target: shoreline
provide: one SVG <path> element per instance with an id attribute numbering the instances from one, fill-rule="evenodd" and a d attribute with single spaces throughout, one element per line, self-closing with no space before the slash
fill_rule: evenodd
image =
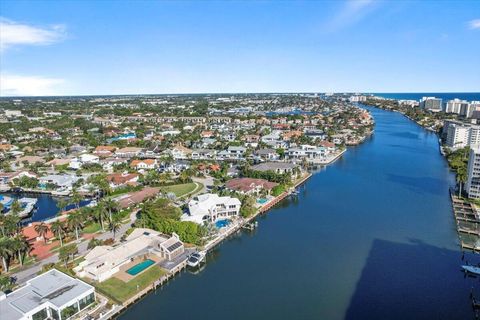
<path id="1" fill-rule="evenodd" d="M 296 188 L 306 183 L 314 174 L 314 173 L 308 171 L 300 178 L 294 182 L 293 186 L 256 210 L 258 211 L 251 216 L 246 218 L 242 218 L 232 223 L 234 224 L 222 234 L 213 239 L 202 247 L 203 251 L 210 251 L 239 231 L 247 224 L 251 222 L 261 215 L 267 213 L 282 201 L 292 194 Z M 120 306 L 116 305 L 112 308 L 112 311 L 104 315 L 101 319 L 111 319 L 121 314 L 134 304 L 138 302 L 148 295 L 153 291 L 162 286 L 167 282 L 172 279 L 187 267 L 186 258 L 175 267 L 175 268 L 162 277 L 134 296 L 129 299 Z M 349 149 L 346 148 L 333 157 L 327 164 L 320 164 L 323 166 L 334 163 L 336 161 Z M 371 136 L 374 132 L 373 130 L 366 136 Z M 365 138 L 358 144 L 361 144 L 367 139 Z"/>

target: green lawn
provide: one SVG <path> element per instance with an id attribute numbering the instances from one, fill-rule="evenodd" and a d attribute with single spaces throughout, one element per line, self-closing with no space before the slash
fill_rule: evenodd
<path id="1" fill-rule="evenodd" d="M 158 266 L 156 265 L 151 267 L 142 273 L 138 275 L 131 280 L 126 283 L 114 277 L 111 278 L 103 282 L 94 284 L 99 290 L 102 294 L 102 292 L 114 300 L 118 302 L 123 302 L 135 295 L 137 292 L 142 290 L 163 276 L 166 272 Z"/>
<path id="2" fill-rule="evenodd" d="M 168 193 L 169 192 L 173 192 L 176 196 L 178 198 L 186 195 L 192 192 L 196 189 L 197 185 L 196 184 L 192 182 L 192 183 L 181 184 L 168 186 L 162 187 L 163 190 Z"/>
<path id="3" fill-rule="evenodd" d="M 101 230 L 101 225 L 98 223 L 94 222 L 86 226 L 83 230 L 84 233 L 88 234 L 95 233 Z"/>

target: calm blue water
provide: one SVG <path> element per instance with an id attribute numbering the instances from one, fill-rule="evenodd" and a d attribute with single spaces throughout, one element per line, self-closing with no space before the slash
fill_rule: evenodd
<path id="1" fill-rule="evenodd" d="M 445 101 L 457 98 L 460 99 L 470 101 L 480 101 L 480 92 L 466 93 L 447 93 L 442 93 L 374 93 L 374 95 L 380 96 L 386 98 L 402 100 L 419 100 L 423 97 L 428 96 L 433 96 L 438 98 L 442 98 Z"/>
<path id="2" fill-rule="evenodd" d="M 376 121 L 376 133 L 362 145 L 350 149 L 339 161 L 314 175 L 300 191 L 299 197 L 289 199 L 258 219 L 259 225 L 255 232 L 243 232 L 225 242 L 207 257 L 206 269 L 196 275 L 184 273 L 161 290 L 151 294 L 128 310 L 120 318 L 125 320 L 144 319 L 157 315 L 167 319 L 296 319 L 387 319 L 391 320 L 420 319 L 473 319 L 469 296 L 472 285 L 476 289 L 480 284 L 478 279 L 465 278 L 460 269 L 461 260 L 448 191 L 455 181 L 438 149 L 437 137 L 421 128 L 400 114 L 371 108 Z"/>
<path id="3" fill-rule="evenodd" d="M 59 198 L 53 197 L 48 194 L 24 193 L 2 193 L 8 196 L 14 198 L 20 198 L 24 197 L 31 198 L 37 198 L 37 209 L 33 213 L 31 217 L 25 219 L 25 223 L 33 222 L 42 221 L 52 218 L 56 216 L 59 210 L 57 206 L 57 202 Z M 80 206 L 84 206 L 91 202 L 89 200 L 81 201 Z M 72 204 L 73 205 L 69 205 L 64 209 L 68 210 L 72 209 L 76 206 Z"/>

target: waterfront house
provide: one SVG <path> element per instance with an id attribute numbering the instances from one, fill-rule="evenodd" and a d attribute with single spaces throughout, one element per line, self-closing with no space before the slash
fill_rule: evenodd
<path id="1" fill-rule="evenodd" d="M 291 163 L 279 162 L 265 162 L 253 166 L 252 165 L 251 170 L 256 171 L 266 172 L 267 171 L 272 171 L 278 174 L 291 173 L 293 173 L 296 168 L 299 168 L 299 166 L 295 164 Z"/>
<path id="2" fill-rule="evenodd" d="M 301 145 L 300 147 L 294 148 L 289 148 L 285 153 L 287 159 L 294 161 L 300 161 L 305 160 L 309 162 L 321 161 L 325 160 L 328 153 L 326 148 L 322 147 L 318 147 L 309 145 Z"/>
<path id="3" fill-rule="evenodd" d="M 241 204 L 239 199 L 227 196 L 221 197 L 216 194 L 202 194 L 189 201 L 188 205 L 189 209 L 189 213 L 182 216 L 182 220 L 187 221 L 192 221 L 199 224 L 206 222 L 214 223 L 215 222 L 222 219 L 234 217 L 239 215 Z"/>
<path id="4" fill-rule="evenodd" d="M 73 184 L 79 180 L 79 179 L 76 175 L 62 174 L 54 174 L 45 176 L 39 178 L 39 183 L 40 187 L 45 187 L 50 184 L 50 185 L 54 185 L 59 189 L 56 191 L 71 191 L 73 188 Z"/>
<path id="5" fill-rule="evenodd" d="M 150 229 L 142 228 L 136 228 L 126 239 L 126 241 L 116 246 L 97 246 L 88 253 L 85 258 L 74 270 L 78 276 L 90 278 L 95 281 L 102 282 L 110 278 L 116 273 L 120 271 L 121 267 L 139 258 L 151 255 L 155 255 L 158 260 L 165 260 L 170 261 L 181 255 L 184 251 L 184 246 L 175 232 L 170 236 L 158 232 Z"/>
<path id="6" fill-rule="evenodd" d="M 245 178 L 236 178 L 230 180 L 226 182 L 225 187 L 229 190 L 239 192 L 239 193 L 251 195 L 252 194 L 257 194 L 264 190 L 270 192 L 274 187 L 278 185 L 278 183 L 271 182 L 263 179 Z"/>
<path id="7" fill-rule="evenodd" d="M 37 178 L 37 176 L 35 173 L 24 170 L 19 170 L 21 171 L 11 172 L 6 172 L 0 173 L 0 185 L 3 189 L 8 188 L 9 188 L 9 184 L 12 183 L 15 179 L 19 179 L 23 177 L 33 178 Z"/>
<path id="8" fill-rule="evenodd" d="M 50 319 L 65 320 L 73 316 L 79 312 L 92 305 L 96 300 L 94 287 L 78 279 L 74 278 L 55 269 L 52 269 L 34 278 L 27 281 L 25 285 L 7 294 L 0 292 L 0 315 L 2 319 L 9 320 L 16 320 L 33 319 L 31 320 Z"/>

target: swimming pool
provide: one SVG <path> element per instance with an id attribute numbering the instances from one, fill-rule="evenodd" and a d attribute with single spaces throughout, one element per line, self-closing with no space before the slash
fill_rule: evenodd
<path id="1" fill-rule="evenodd" d="M 268 199 L 264 198 L 259 198 L 261 199 L 257 199 L 257 203 L 262 204 L 262 205 L 266 203 L 267 201 L 268 203 Z"/>
<path id="2" fill-rule="evenodd" d="M 134 276 L 138 274 L 152 265 L 156 263 L 152 260 L 150 259 L 146 259 L 148 260 L 143 261 L 128 269 L 126 272 L 131 275 Z"/>
<path id="3" fill-rule="evenodd" d="M 215 224 L 215 225 L 218 229 L 228 226 L 228 225 L 230 222 L 230 220 L 226 219 L 222 219 L 224 220 L 218 220 Z"/>

